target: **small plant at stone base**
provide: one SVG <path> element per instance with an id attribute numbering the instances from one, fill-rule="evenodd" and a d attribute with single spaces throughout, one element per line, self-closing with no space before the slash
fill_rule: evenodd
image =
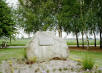
<path id="1" fill-rule="evenodd" d="M 60 69 L 59 67 L 59 71 L 62 71 L 61 67 Z"/>
<path id="2" fill-rule="evenodd" d="M 102 70 L 97 70 L 96 73 L 102 73 Z"/>
<path id="3" fill-rule="evenodd" d="M 37 61 L 37 57 L 35 56 L 30 60 L 35 63 Z"/>
<path id="4" fill-rule="evenodd" d="M 37 57 L 35 55 L 34 57 L 27 60 L 26 64 L 32 64 L 36 62 L 37 61 Z"/>
<path id="5" fill-rule="evenodd" d="M 66 67 L 62 69 L 66 71 L 67 70 L 68 70 Z"/>
<path id="6" fill-rule="evenodd" d="M 48 70 L 45 72 L 49 73 L 51 71 Z"/>
<path id="7" fill-rule="evenodd" d="M 95 63 L 94 60 L 86 56 L 83 60 L 82 63 L 82 67 L 83 65 L 84 70 L 91 70 L 93 67 Z"/>

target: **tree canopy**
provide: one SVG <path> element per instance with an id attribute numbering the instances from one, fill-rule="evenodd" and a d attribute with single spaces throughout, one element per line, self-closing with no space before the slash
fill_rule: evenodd
<path id="1" fill-rule="evenodd" d="M 68 33 L 73 32 L 76 36 L 77 44 L 77 46 L 79 42 L 78 40 L 78 36 L 81 32 L 82 36 L 82 38 L 83 48 L 84 46 L 84 37 L 83 37 L 85 34 L 87 38 L 87 42 L 89 42 L 88 39 L 88 33 L 93 34 L 94 34 L 95 43 L 96 41 L 96 32 L 99 33 L 100 33 L 100 44 L 102 48 L 102 11 L 102 0 L 19 0 L 19 12 L 20 12 L 19 16 L 19 20 L 23 21 L 24 22 L 20 25 L 25 29 L 25 31 L 29 33 L 31 32 L 35 32 L 39 30 L 50 30 L 54 29 L 58 30 L 59 34 L 60 37 L 62 35 L 62 31 L 64 31 Z M 95 44 L 96 46 L 96 42 Z"/>
<path id="2" fill-rule="evenodd" d="M 7 37 L 11 37 L 15 32 L 16 28 L 15 27 L 15 23 L 13 19 L 13 15 L 12 14 L 10 6 L 9 8 L 7 4 L 4 0 L 1 0 L 0 3 L 0 37 L 4 37 L 3 36 Z"/>

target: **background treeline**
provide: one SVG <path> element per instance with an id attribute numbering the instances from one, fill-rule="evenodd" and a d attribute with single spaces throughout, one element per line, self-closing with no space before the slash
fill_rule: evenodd
<path id="1" fill-rule="evenodd" d="M 62 35 L 62 31 L 64 31 L 68 33 L 72 32 L 73 33 L 76 35 L 77 45 L 77 47 L 79 47 L 79 43 L 78 36 L 81 32 L 82 38 L 82 44 L 84 48 L 84 36 L 83 38 L 84 34 L 86 37 L 87 43 L 89 47 L 88 33 L 93 34 L 94 36 L 94 44 L 96 48 L 96 34 L 99 33 L 100 33 L 100 48 L 102 48 L 102 0 L 19 0 L 18 14 L 19 13 L 19 19 L 18 19 L 20 23 L 19 23 L 24 29 L 28 34 L 32 32 L 34 32 L 44 30 L 58 30 L 60 38 Z"/>
<path id="2" fill-rule="evenodd" d="M 71 32 L 75 34 L 76 35 L 77 47 L 79 47 L 79 39 L 78 37 L 80 33 L 82 36 L 82 44 L 84 48 L 84 34 L 86 37 L 87 43 L 88 45 L 86 46 L 89 46 L 88 34 L 90 33 L 90 34 L 94 35 L 94 44 L 96 47 L 96 37 L 97 33 L 100 33 L 100 48 L 102 48 L 102 0 L 18 0 L 19 2 L 18 8 L 17 9 L 13 9 L 7 6 L 7 4 L 2 0 L 0 2 L 0 37 L 5 36 L 10 38 L 10 37 L 14 36 L 15 32 L 17 28 L 15 27 L 21 27 L 29 34 L 33 32 L 34 34 L 37 31 L 54 30 L 58 30 L 60 38 L 62 35 L 62 31 L 65 31 L 67 33 L 71 33 Z"/>

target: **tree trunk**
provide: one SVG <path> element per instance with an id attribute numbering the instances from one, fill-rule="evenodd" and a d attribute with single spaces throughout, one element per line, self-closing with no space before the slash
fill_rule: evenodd
<path id="1" fill-rule="evenodd" d="M 102 30 L 100 30 L 100 48 L 102 48 Z"/>
<path id="2" fill-rule="evenodd" d="M 89 48 L 89 42 L 88 35 L 86 35 L 87 43 L 87 51 Z"/>
<path id="3" fill-rule="evenodd" d="M 79 47 L 79 42 L 78 37 L 78 33 L 76 31 L 76 35 L 77 47 Z"/>
<path id="4" fill-rule="evenodd" d="M 94 31 L 94 45 L 96 48 L 96 35 Z"/>
<path id="5" fill-rule="evenodd" d="M 62 37 L 62 30 L 60 26 L 58 30 L 59 37 Z"/>
<path id="6" fill-rule="evenodd" d="M 84 49 L 84 36 L 83 38 L 84 34 L 82 30 L 82 46 Z"/>
<path id="7" fill-rule="evenodd" d="M 62 30 L 60 29 L 59 31 L 58 29 L 59 37 L 62 37 Z"/>
<path id="8" fill-rule="evenodd" d="M 11 40 L 11 35 L 10 38 L 10 45 L 12 41 Z"/>

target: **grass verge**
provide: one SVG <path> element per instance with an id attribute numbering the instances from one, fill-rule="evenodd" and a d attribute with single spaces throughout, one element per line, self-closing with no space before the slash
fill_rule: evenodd
<path id="1" fill-rule="evenodd" d="M 72 57 L 78 59 L 83 59 L 83 56 L 84 58 L 87 53 L 88 55 L 88 56 L 94 60 L 97 65 L 102 67 L 102 52 L 97 52 L 87 51 L 83 51 L 71 50 L 70 53 L 70 57 Z M 20 49 L 16 48 L 12 49 L 13 48 L 6 48 L 4 49 L 0 49 L 0 64 L 1 62 L 1 61 L 12 58 L 16 58 L 19 59 L 24 58 L 24 52 L 25 54 L 24 48 L 18 48 Z"/>
<path id="2" fill-rule="evenodd" d="M 102 52 L 89 51 L 81 51 L 83 50 L 79 51 L 80 50 L 76 51 L 78 50 L 70 50 L 70 57 L 72 57 L 78 59 L 83 59 L 85 57 L 86 53 L 90 59 L 91 57 L 95 62 L 95 64 L 102 67 Z"/>
<path id="3" fill-rule="evenodd" d="M 24 57 L 24 48 L 16 49 L 8 48 L 4 48 L 6 49 L 0 49 L 0 64 L 3 60 L 12 59 L 10 58 L 15 58 L 20 59 Z"/>

